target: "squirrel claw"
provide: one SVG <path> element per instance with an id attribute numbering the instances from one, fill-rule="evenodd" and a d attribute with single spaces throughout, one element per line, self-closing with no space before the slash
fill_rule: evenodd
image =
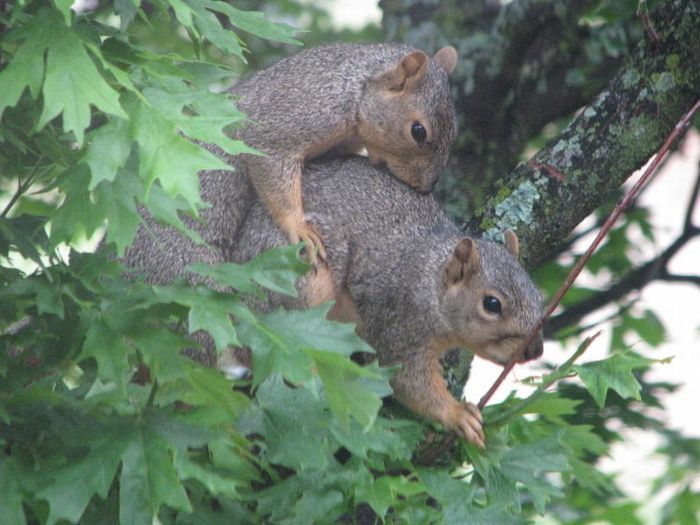
<path id="1" fill-rule="evenodd" d="M 307 222 L 305 222 L 302 227 L 298 228 L 291 237 L 292 242 L 302 241 L 306 244 L 305 249 L 305 259 L 311 264 L 315 266 L 319 262 L 326 264 L 326 251 L 320 235 L 314 226 Z"/>
<path id="2" fill-rule="evenodd" d="M 472 443 L 481 449 L 485 449 L 485 439 L 483 427 L 483 420 L 480 412 L 475 404 L 467 402 L 456 404 L 450 412 L 450 420 L 446 422 L 447 426 L 455 431 L 461 437 Z"/>

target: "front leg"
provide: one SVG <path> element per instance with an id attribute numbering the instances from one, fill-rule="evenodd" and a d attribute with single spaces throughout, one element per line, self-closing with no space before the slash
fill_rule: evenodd
<path id="1" fill-rule="evenodd" d="M 437 353 L 427 350 L 412 353 L 409 359 L 401 361 L 402 368 L 391 381 L 395 397 L 413 411 L 423 416 L 440 422 L 447 428 L 454 431 L 461 437 L 481 448 L 485 448 L 485 441 L 482 416 L 476 405 L 468 402 L 459 402 L 450 393 L 442 376 L 442 369 Z"/>
<path id="2" fill-rule="evenodd" d="M 293 244 L 302 241 L 306 243 L 311 261 L 315 261 L 317 254 L 322 260 L 327 257 L 321 236 L 313 225 L 306 219 L 303 208 L 301 179 L 302 173 L 302 162 L 297 158 L 279 158 L 271 155 L 267 157 L 247 156 L 246 167 L 249 178 L 261 200 L 275 222 Z"/>

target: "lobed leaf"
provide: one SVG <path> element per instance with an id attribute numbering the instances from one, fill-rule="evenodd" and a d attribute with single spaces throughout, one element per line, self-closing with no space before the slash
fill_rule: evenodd
<path id="1" fill-rule="evenodd" d="M 90 58 L 82 41 L 77 34 L 55 20 L 51 20 L 53 29 L 47 53 L 46 74 L 42 91 L 44 98 L 44 107 L 36 129 L 41 129 L 51 120 L 62 113 L 64 132 L 73 131 L 78 146 L 82 146 L 84 138 L 84 130 L 91 124 L 91 104 L 104 112 L 125 119 L 129 119 L 119 101 L 119 94 L 111 88 Z"/>
<path id="2" fill-rule="evenodd" d="M 616 352 L 606 359 L 587 363 L 582 365 L 574 365 L 573 368 L 577 373 L 598 405 L 603 408 L 609 388 L 615 390 L 621 397 L 639 400 L 641 387 L 632 373 L 633 370 L 648 367 L 653 361 L 642 357 L 631 352 Z"/>

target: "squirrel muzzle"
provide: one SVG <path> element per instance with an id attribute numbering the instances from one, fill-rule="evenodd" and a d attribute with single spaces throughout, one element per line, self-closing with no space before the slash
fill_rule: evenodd
<path id="1" fill-rule="evenodd" d="M 541 330 L 536 339 L 530 345 L 526 350 L 523 355 L 519 362 L 522 363 L 541 357 L 543 353 L 543 336 Z"/>

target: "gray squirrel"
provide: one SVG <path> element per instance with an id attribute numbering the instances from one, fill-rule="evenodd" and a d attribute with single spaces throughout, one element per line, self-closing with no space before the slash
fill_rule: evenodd
<path id="1" fill-rule="evenodd" d="M 362 156 L 316 160 L 307 166 L 302 177 L 307 214 L 326 241 L 328 267 L 320 266 L 298 282 L 299 298 L 295 299 L 271 293 L 264 308 L 305 308 L 334 298 L 336 303 L 330 315 L 337 320 L 357 322 L 359 334 L 375 348 L 380 364 L 402 364 L 392 381 L 395 397 L 417 414 L 439 421 L 462 437 L 484 447 L 480 413 L 474 404 L 458 402 L 449 392 L 442 377 L 439 357 L 449 348 L 466 347 L 479 357 L 504 365 L 542 313 L 541 295 L 518 260 L 518 238 L 508 230 L 505 235 L 505 245 L 465 236 L 445 213 L 433 195 L 422 195 L 391 177 L 387 170 L 374 167 Z M 252 206 L 241 227 L 236 244 L 225 257 L 241 264 L 266 249 L 286 244 L 287 240 L 260 202 Z M 542 355 L 542 334 L 525 353 L 524 361 Z M 224 357 L 218 366 L 225 368 L 231 363 Z"/>
<path id="2" fill-rule="evenodd" d="M 270 214 L 291 242 L 306 241 L 314 253 L 324 254 L 323 242 L 312 224 L 306 219 L 302 202 L 301 177 L 304 163 L 333 149 L 355 154 L 365 147 L 372 162 L 384 162 L 395 176 L 419 191 L 426 192 L 431 190 L 445 165 L 456 133 L 455 112 L 448 81 L 458 59 L 454 47 L 443 47 L 432 57 L 408 45 L 377 43 L 373 44 L 336 44 L 308 49 L 283 59 L 243 80 L 231 89 L 237 105 L 248 116 L 248 122 L 235 136 L 266 155 L 242 154 L 238 160 Z M 227 191 L 223 180 L 205 175 L 202 179 L 203 192 L 214 198 L 225 199 Z M 218 215 L 209 215 L 209 228 L 221 228 Z"/>

